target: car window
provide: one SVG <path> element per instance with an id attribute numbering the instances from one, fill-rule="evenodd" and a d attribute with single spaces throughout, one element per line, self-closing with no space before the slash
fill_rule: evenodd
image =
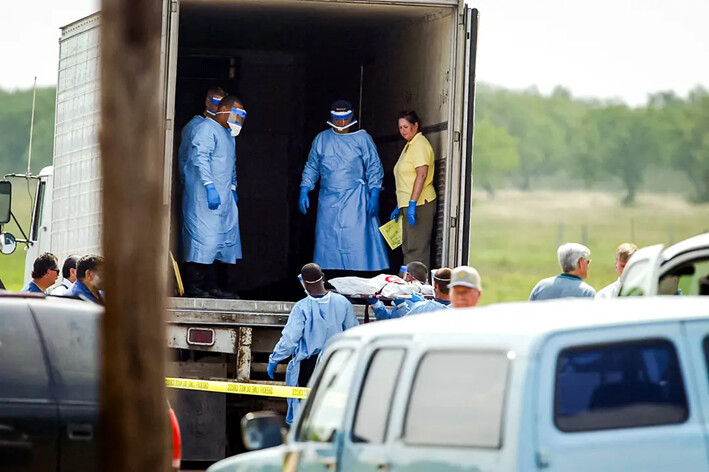
<path id="1" fill-rule="evenodd" d="M 588 431 L 682 423 L 688 418 L 688 412 L 684 384 L 675 349 L 670 341 L 659 339 L 576 347 L 563 350 L 558 357 L 557 364 L 554 419 L 557 427 L 564 432 Z"/>
<path id="2" fill-rule="evenodd" d="M 0 309 L 0 398 L 29 399 L 50 399 L 49 379 L 40 341 L 32 316 L 25 302 L 3 300 L 3 305 Z"/>
<path id="3" fill-rule="evenodd" d="M 422 359 L 418 367 L 409 400 L 404 431 L 404 440 L 407 444 L 420 445 L 453 446 L 492 448 L 500 448 L 504 402 L 509 365 L 509 361 L 505 353 L 483 352 L 440 351 L 427 353 Z"/>
<path id="4" fill-rule="evenodd" d="M 94 402 L 98 401 L 98 393 L 100 353 L 98 341 L 99 313 L 93 310 L 74 310 L 63 307 L 43 307 L 33 307 L 47 348 L 51 368 L 57 384 L 57 393 L 58 399 L 68 401 L 81 401 Z"/>
<path id="5" fill-rule="evenodd" d="M 644 292 L 642 287 L 646 278 L 646 271 L 650 270 L 650 260 L 642 260 L 627 269 L 627 273 L 624 276 L 624 281 L 620 292 L 620 296 L 642 296 Z"/>
<path id="6" fill-rule="evenodd" d="M 382 443 L 385 437 L 389 414 L 399 373 L 405 354 L 405 349 L 380 349 L 375 352 L 370 361 L 358 402 L 352 437 L 353 442 L 372 443 Z"/>
<path id="7" fill-rule="evenodd" d="M 347 400 L 353 379 L 356 357 L 352 349 L 341 349 L 331 355 L 324 370 L 307 401 L 297 436 L 297 441 L 333 442 L 337 433 L 342 431 Z"/>

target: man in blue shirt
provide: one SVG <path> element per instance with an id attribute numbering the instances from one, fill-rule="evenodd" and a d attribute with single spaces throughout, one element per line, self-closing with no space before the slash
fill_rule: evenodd
<path id="1" fill-rule="evenodd" d="M 538 282 L 530 294 L 529 300 L 533 301 L 572 297 L 594 297 L 596 293 L 595 289 L 583 281 L 587 276 L 588 268 L 591 262 L 590 256 L 591 252 L 586 246 L 576 243 L 566 243 L 557 248 L 558 260 L 563 272 L 557 276 L 544 279 Z"/>
<path id="2" fill-rule="evenodd" d="M 32 274 L 32 280 L 20 291 L 26 293 L 43 293 L 56 282 L 59 272 L 57 257 L 51 253 L 43 253 L 34 261 Z"/>
<path id="3" fill-rule="evenodd" d="M 101 291 L 102 287 L 102 276 L 103 258 L 95 255 L 89 255 L 81 258 L 77 263 L 77 280 L 66 294 L 66 297 L 80 298 L 80 299 L 103 305 L 104 303 L 103 295 Z"/>

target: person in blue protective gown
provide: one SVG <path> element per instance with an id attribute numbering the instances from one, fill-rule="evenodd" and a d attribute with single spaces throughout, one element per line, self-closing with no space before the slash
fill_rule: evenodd
<path id="1" fill-rule="evenodd" d="M 270 378 L 274 379 L 278 363 L 290 357 L 286 370 L 285 385 L 306 387 L 321 353 L 329 339 L 333 336 L 359 324 L 352 305 L 343 295 L 325 291 L 323 271 L 316 263 L 308 263 L 301 270 L 301 278 L 307 297 L 297 302 L 292 309 L 279 341 L 270 356 L 267 371 Z M 300 403 L 298 399 L 289 398 L 286 422 L 291 425 Z"/>
<path id="2" fill-rule="evenodd" d="M 203 297 L 231 298 L 235 295 L 217 288 L 214 262 L 219 261 L 226 264 L 235 264 L 237 260 L 243 258 L 239 228 L 236 169 L 235 124 L 238 120 L 240 130 L 245 112 L 239 99 L 233 96 L 227 96 L 221 100 L 217 112 L 197 125 L 192 140 L 192 147 L 185 166 L 185 181 L 182 204 L 183 216 L 182 238 L 186 296 Z"/>
<path id="3" fill-rule="evenodd" d="M 433 281 L 435 296 L 434 300 L 427 300 L 419 301 L 413 304 L 405 316 L 420 314 L 445 310 L 451 308 L 450 293 L 449 285 L 451 277 L 451 270 L 448 268 L 441 268 L 436 271 L 433 277 Z"/>
<path id="4" fill-rule="evenodd" d="M 178 152 L 178 168 L 180 183 L 184 186 L 185 178 L 185 172 L 184 168 L 192 148 L 192 141 L 195 129 L 206 117 L 215 115 L 218 110 L 219 103 L 225 95 L 224 90 L 220 87 L 216 86 L 208 89 L 205 99 L 205 109 L 203 114 L 194 116 L 182 129 L 180 146 Z"/>
<path id="5" fill-rule="evenodd" d="M 379 231 L 379 198 L 383 177 L 383 168 L 375 145 L 370 135 L 364 130 L 349 132 L 355 123 L 352 106 L 347 100 L 339 100 L 332 104 L 330 124 L 332 128 L 320 133 L 315 137 L 302 176 L 299 201 L 300 212 L 306 214 L 310 204 L 308 194 L 320 178 L 320 186 L 316 227 L 314 261 L 326 270 L 381 271 L 390 268 L 383 238 Z"/>
<path id="6" fill-rule="evenodd" d="M 418 293 L 414 292 L 410 299 L 393 299 L 394 305 L 392 308 L 387 308 L 382 301 L 376 298 L 372 298 L 368 299 L 377 321 L 400 318 L 407 315 L 417 302 L 423 302 L 426 300 Z M 426 284 L 428 276 L 428 269 L 426 265 L 418 261 L 414 261 L 406 265 L 405 280 L 408 283 L 418 285 Z"/>

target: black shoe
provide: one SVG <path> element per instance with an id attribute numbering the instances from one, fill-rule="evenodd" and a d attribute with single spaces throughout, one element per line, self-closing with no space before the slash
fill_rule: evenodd
<path id="1" fill-rule="evenodd" d="M 223 299 L 233 299 L 238 298 L 235 294 L 230 292 L 224 291 L 218 288 L 215 288 L 208 291 L 209 296 L 216 298 Z"/>
<path id="2" fill-rule="evenodd" d="M 183 297 L 190 298 L 212 298 L 212 296 L 207 292 L 198 287 L 189 287 L 185 289 Z"/>

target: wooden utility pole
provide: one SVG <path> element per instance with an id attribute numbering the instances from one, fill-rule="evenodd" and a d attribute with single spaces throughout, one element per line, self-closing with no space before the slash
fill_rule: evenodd
<path id="1" fill-rule="evenodd" d="M 164 210 L 161 199 L 163 184 L 162 127 L 159 73 L 162 0 L 102 0 L 101 37 L 101 127 L 100 140 L 103 192 L 103 237 L 106 310 L 103 320 L 103 358 L 102 470 L 109 472 L 166 471 L 169 465 L 170 447 L 168 413 L 165 396 L 164 366 L 165 360 L 164 305 L 166 281 L 166 248 L 163 236 Z"/>

